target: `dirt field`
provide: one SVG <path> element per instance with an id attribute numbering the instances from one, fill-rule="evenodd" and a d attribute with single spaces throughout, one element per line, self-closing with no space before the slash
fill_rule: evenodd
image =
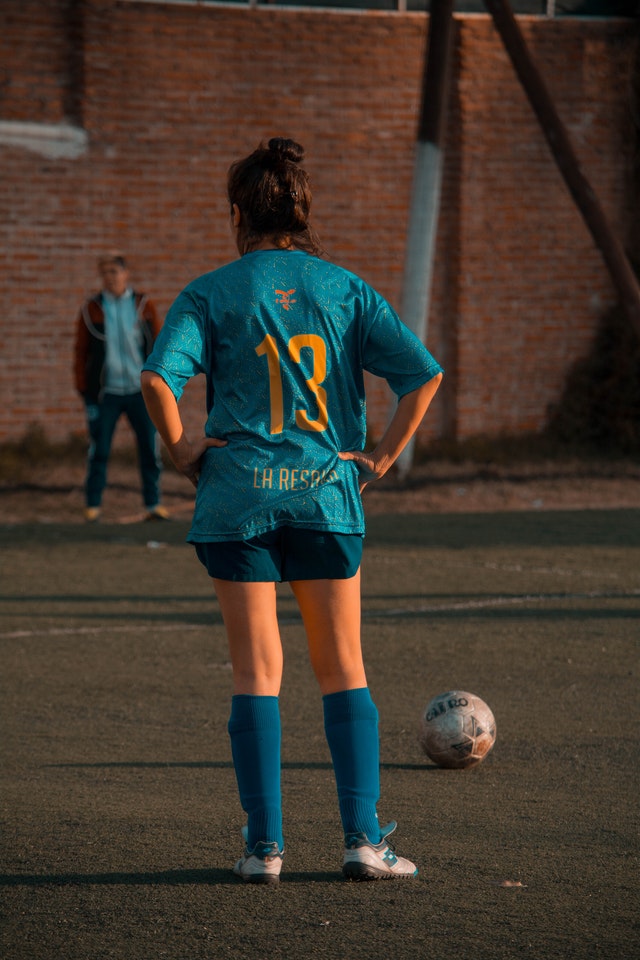
<path id="1" fill-rule="evenodd" d="M 209 583 L 185 542 L 192 497 L 181 478 L 167 473 L 165 487 L 174 522 L 143 524 L 134 471 L 114 464 L 103 524 L 82 522 L 82 469 L 59 466 L 25 486 L 0 492 L 2 805 L 0 954 L 4 960 L 317 960 L 341 958 L 503 960 L 524 956 L 541 960 L 635 960 L 640 954 L 638 875 L 638 639 L 640 635 L 640 517 L 637 469 L 552 465 L 487 472 L 436 464 L 401 489 L 393 480 L 367 494 L 368 534 L 363 567 L 363 633 L 370 685 L 381 716 L 381 819 L 398 819 L 397 847 L 420 866 L 417 881 L 347 884 L 340 880 L 341 841 L 332 773 L 322 728 L 320 699 L 309 669 L 299 618 L 285 587 L 280 602 L 286 668 L 282 696 L 286 863 L 278 889 L 255 888 L 237 882 L 229 870 L 240 849 L 241 822 L 227 733 L 230 675 L 223 629 Z M 452 688 L 471 689 L 492 705 L 499 728 L 495 749 L 479 767 L 469 771 L 440 771 L 421 754 L 416 735 L 421 711 L 430 696 Z"/>

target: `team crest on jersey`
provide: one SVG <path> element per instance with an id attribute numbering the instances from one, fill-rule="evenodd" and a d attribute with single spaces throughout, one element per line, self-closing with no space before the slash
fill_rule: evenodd
<path id="1" fill-rule="evenodd" d="M 277 296 L 276 302 L 288 311 L 291 307 L 291 306 L 297 302 L 292 296 L 295 292 L 295 288 L 287 291 L 276 289 L 275 292 Z"/>

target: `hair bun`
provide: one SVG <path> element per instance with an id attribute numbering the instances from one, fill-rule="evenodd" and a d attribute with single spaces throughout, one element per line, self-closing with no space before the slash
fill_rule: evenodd
<path id="1" fill-rule="evenodd" d="M 290 161 L 296 163 L 300 163 L 304 157 L 304 150 L 302 146 L 292 139 L 275 137 L 269 140 L 268 147 L 270 152 L 276 154 L 279 159 L 285 161 Z"/>

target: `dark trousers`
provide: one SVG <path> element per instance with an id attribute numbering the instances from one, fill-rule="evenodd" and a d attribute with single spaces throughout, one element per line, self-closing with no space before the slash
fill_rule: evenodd
<path id="1" fill-rule="evenodd" d="M 128 395 L 105 394 L 99 405 L 87 404 L 87 417 L 90 441 L 85 492 L 87 507 L 100 506 L 107 479 L 107 470 L 114 432 L 120 416 L 125 414 L 136 436 L 144 504 L 148 509 L 160 503 L 159 481 L 162 467 L 156 430 L 147 412 L 142 392 Z"/>

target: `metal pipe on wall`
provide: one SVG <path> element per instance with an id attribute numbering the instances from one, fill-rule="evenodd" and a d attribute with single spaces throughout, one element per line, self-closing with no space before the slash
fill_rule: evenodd
<path id="1" fill-rule="evenodd" d="M 404 271 L 401 316 L 404 323 L 424 342 L 427 336 L 431 285 L 441 190 L 443 159 L 443 142 L 448 101 L 453 27 L 453 0 L 432 0 L 421 94 L 421 106 L 418 129 Z M 397 467 L 401 477 L 411 469 L 415 443 L 412 439 L 398 459 Z"/>

